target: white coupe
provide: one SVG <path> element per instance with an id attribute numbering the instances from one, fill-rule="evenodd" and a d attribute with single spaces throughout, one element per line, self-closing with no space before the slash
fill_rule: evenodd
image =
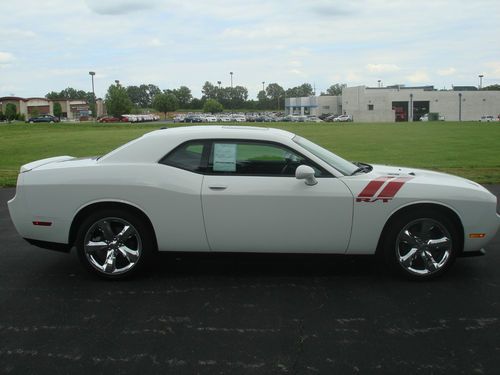
<path id="1" fill-rule="evenodd" d="M 439 275 L 448 269 L 457 256 L 484 255 L 483 247 L 494 238 L 500 224 L 496 197 L 483 187 L 471 181 L 446 174 L 416 169 L 352 163 L 297 135 L 281 130 L 243 126 L 194 126 L 153 131 L 101 157 L 81 158 L 62 156 L 36 161 L 22 166 L 18 178 L 16 196 L 8 202 L 11 218 L 21 236 L 38 247 L 69 251 L 74 246 L 81 260 L 88 270 L 108 278 L 118 278 L 131 275 L 148 263 L 156 251 L 315 253 L 348 254 L 381 254 L 393 270 L 414 279 L 428 279 Z"/>

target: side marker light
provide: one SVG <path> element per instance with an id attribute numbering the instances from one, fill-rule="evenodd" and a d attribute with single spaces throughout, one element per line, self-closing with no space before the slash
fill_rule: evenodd
<path id="1" fill-rule="evenodd" d="M 33 221 L 33 225 L 38 226 L 45 226 L 47 227 L 52 225 L 52 222 L 37 221 Z"/>

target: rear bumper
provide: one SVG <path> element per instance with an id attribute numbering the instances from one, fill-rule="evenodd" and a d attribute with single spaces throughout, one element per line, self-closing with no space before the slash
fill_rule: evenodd
<path id="1" fill-rule="evenodd" d="M 71 248 L 71 246 L 67 244 L 51 242 L 47 241 L 35 240 L 33 239 L 23 238 L 32 245 L 45 249 L 53 250 L 55 251 L 69 253 Z"/>

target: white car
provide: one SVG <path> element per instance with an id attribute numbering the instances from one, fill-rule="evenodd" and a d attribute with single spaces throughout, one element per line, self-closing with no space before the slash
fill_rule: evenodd
<path id="1" fill-rule="evenodd" d="M 204 121 L 207 122 L 217 122 L 217 117 L 212 115 L 207 115 L 204 117 Z"/>
<path id="2" fill-rule="evenodd" d="M 480 120 L 478 121 L 483 122 L 494 122 L 499 120 L 493 116 L 489 115 L 485 115 L 487 116 L 481 116 Z"/>
<path id="3" fill-rule="evenodd" d="M 429 120 L 429 114 L 427 113 L 423 115 L 422 115 L 419 120 L 420 121 L 424 122 L 428 122 Z M 445 121 L 445 117 L 441 115 L 438 115 L 438 120 L 441 121 Z"/>
<path id="4" fill-rule="evenodd" d="M 500 215 L 496 213 L 497 198 L 483 187 L 471 181 L 446 174 L 416 169 L 352 163 L 301 137 L 283 130 L 242 126 L 192 126 L 154 131 L 124 145 L 106 155 L 96 158 L 78 158 L 62 156 L 39 160 L 22 166 L 18 178 L 16 194 L 8 203 L 11 218 L 21 236 L 39 247 L 69 251 L 74 245 L 83 264 L 91 271 L 104 277 L 113 278 L 128 276 L 144 266 L 157 251 L 312 253 L 351 254 L 381 254 L 393 269 L 411 278 L 424 279 L 438 276 L 448 269 L 457 256 L 483 254 L 482 248 L 494 238 L 500 224 Z"/>
<path id="5" fill-rule="evenodd" d="M 350 115 L 341 115 L 339 116 L 334 118 L 333 121 L 334 122 L 352 122 L 352 116 Z"/>

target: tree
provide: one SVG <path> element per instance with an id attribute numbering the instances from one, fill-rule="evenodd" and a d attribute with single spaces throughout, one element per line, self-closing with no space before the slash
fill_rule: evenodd
<path id="1" fill-rule="evenodd" d="M 313 95 L 313 90 L 312 86 L 308 83 L 307 83 L 302 84 L 302 85 L 288 89 L 286 91 L 286 96 L 289 97 L 308 97 Z"/>
<path id="2" fill-rule="evenodd" d="M 129 98 L 133 104 L 137 106 L 141 106 L 141 103 L 143 103 L 148 101 L 147 93 L 138 86 L 127 86 L 126 90 Z"/>
<path id="3" fill-rule="evenodd" d="M 191 100 L 190 107 L 192 109 L 202 109 L 203 107 L 204 102 L 200 99 L 198 98 L 194 98 Z"/>
<path id="4" fill-rule="evenodd" d="M 326 93 L 321 92 L 321 96 L 340 96 L 342 93 L 342 89 L 348 86 L 345 84 L 339 84 L 338 83 L 331 85 L 326 91 Z"/>
<path id="5" fill-rule="evenodd" d="M 482 88 L 481 90 L 492 91 L 500 90 L 500 84 L 492 84 L 494 85 L 490 85 Z"/>
<path id="6" fill-rule="evenodd" d="M 214 99 L 207 99 L 203 107 L 203 112 L 209 112 L 213 114 L 216 113 L 222 112 L 224 108 L 223 107 L 221 103 Z"/>
<path id="7" fill-rule="evenodd" d="M 59 92 L 52 91 L 45 95 L 46 98 L 52 100 L 62 99 L 71 100 L 87 100 L 88 104 L 90 102 L 89 98 L 94 96 L 92 92 L 86 92 L 83 90 L 77 90 L 73 88 L 69 87 Z"/>
<path id="8" fill-rule="evenodd" d="M 173 89 L 172 92 L 177 98 L 179 100 L 179 104 L 180 108 L 188 108 L 192 98 L 191 90 L 187 87 L 185 86 L 181 86 L 177 89 Z"/>
<path id="9" fill-rule="evenodd" d="M 7 120 L 9 123 L 16 118 L 17 112 L 17 108 L 15 104 L 11 103 L 7 103 L 6 105 L 5 116 Z"/>
<path id="10" fill-rule="evenodd" d="M 46 98 L 52 100 L 60 99 L 61 97 L 60 98 L 60 93 L 53 91 L 52 91 L 45 95 Z"/>
<path id="11" fill-rule="evenodd" d="M 167 112 L 177 110 L 179 106 L 179 102 L 176 96 L 170 93 L 159 93 L 154 97 L 153 102 L 153 107 L 157 110 L 164 113 L 166 119 Z"/>
<path id="12" fill-rule="evenodd" d="M 246 101 L 248 97 L 248 91 L 245 87 L 241 86 L 235 86 L 233 89 L 229 88 L 230 95 L 231 107 L 233 109 L 239 108 L 243 108 Z"/>
<path id="13" fill-rule="evenodd" d="M 60 120 L 62 113 L 62 107 L 60 103 L 59 102 L 55 102 L 53 106 L 53 112 L 54 116 L 58 117 Z"/>
<path id="14" fill-rule="evenodd" d="M 259 91 L 259 92 L 257 96 L 258 101 L 258 105 L 259 109 L 265 109 L 269 108 L 269 100 L 264 90 Z"/>
<path id="15" fill-rule="evenodd" d="M 141 85 L 140 86 L 141 90 L 144 90 L 147 94 L 147 98 L 148 98 L 147 102 L 143 103 L 142 104 L 142 108 L 146 108 L 154 106 L 153 105 L 153 101 L 154 97 L 160 93 L 161 93 L 161 91 L 159 87 L 153 84 L 143 84 Z"/>
<path id="16" fill-rule="evenodd" d="M 285 90 L 279 84 L 275 83 L 272 83 L 267 86 L 266 90 L 266 94 L 269 98 L 270 99 L 269 108 L 273 107 L 275 104 L 279 110 L 280 106 L 281 108 L 280 102 L 283 102 L 283 108 L 284 106 Z"/>
<path id="17" fill-rule="evenodd" d="M 207 81 L 206 81 L 202 88 L 202 99 L 216 99 L 218 96 L 219 88 Z"/>
<path id="18" fill-rule="evenodd" d="M 108 89 L 105 99 L 105 102 L 108 113 L 116 117 L 118 117 L 131 111 L 133 105 L 129 97 L 128 97 L 126 89 L 122 86 L 116 85 L 111 85 Z"/>

